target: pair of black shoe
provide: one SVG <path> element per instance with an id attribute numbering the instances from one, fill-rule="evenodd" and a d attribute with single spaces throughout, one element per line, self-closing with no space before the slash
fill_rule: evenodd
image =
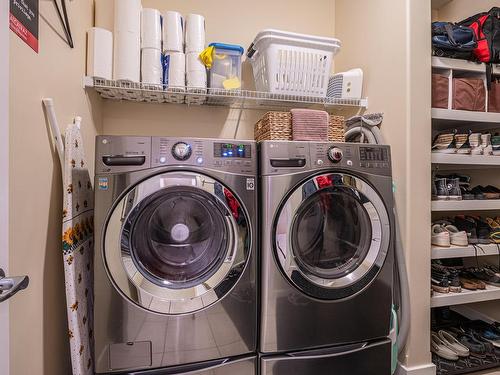
<path id="1" fill-rule="evenodd" d="M 450 293 L 448 292 L 461 293 L 461 287 L 459 275 L 459 270 L 451 267 L 447 267 L 439 264 L 431 264 L 431 284 L 432 290 L 441 293 Z"/>
<path id="2" fill-rule="evenodd" d="M 485 358 L 489 355 L 499 355 L 499 350 L 489 341 L 482 334 L 483 330 L 470 327 L 465 327 L 455 328 L 453 327 L 449 329 L 452 334 L 456 336 L 457 340 L 463 345 L 469 349 L 470 355 L 481 359 Z"/>
<path id="3" fill-rule="evenodd" d="M 468 236 L 468 240 L 470 244 L 491 244 L 490 234 L 491 236 L 491 228 L 481 217 L 460 215 L 454 218 L 454 223 L 457 228 L 461 231 L 465 231 Z"/>

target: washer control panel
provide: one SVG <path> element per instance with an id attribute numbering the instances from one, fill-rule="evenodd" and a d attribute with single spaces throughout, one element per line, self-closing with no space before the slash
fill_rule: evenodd
<path id="1" fill-rule="evenodd" d="M 191 138 L 149 137 L 125 136 L 97 136 L 96 141 L 96 174 L 108 174 L 121 173 L 160 167 L 174 166 L 191 166 L 216 170 L 238 174 L 248 174 L 255 175 L 257 171 L 257 160 L 256 143 L 252 141 L 241 141 L 213 139 Z"/>
<path id="2" fill-rule="evenodd" d="M 256 146 L 254 142 L 233 142 L 211 139 L 185 139 L 161 137 L 152 137 L 152 167 L 172 165 L 188 165 L 222 170 L 237 173 L 255 173 L 257 166 L 255 155 Z"/>

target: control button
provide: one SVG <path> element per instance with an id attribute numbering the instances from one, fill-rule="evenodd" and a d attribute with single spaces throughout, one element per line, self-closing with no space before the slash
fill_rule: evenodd
<path id="1" fill-rule="evenodd" d="M 319 159 L 318 159 L 316 163 L 319 167 L 320 166 L 324 164 L 323 160 Z"/>
<path id="2" fill-rule="evenodd" d="M 184 142 L 177 142 L 172 148 L 172 154 L 176 160 L 183 161 L 187 160 L 191 156 L 192 150 L 191 145 L 188 144 Z"/>
<path id="3" fill-rule="evenodd" d="M 214 163 L 215 166 L 222 166 L 222 164 L 223 164 L 221 160 L 215 160 Z"/>
<path id="4" fill-rule="evenodd" d="M 236 166 L 241 166 L 242 165 L 242 161 L 240 160 L 235 160 L 234 163 Z"/>
<path id="5" fill-rule="evenodd" d="M 204 161 L 203 157 L 198 157 L 196 160 L 197 164 L 201 164 L 199 165 L 203 164 Z"/>
<path id="6" fill-rule="evenodd" d="M 225 160 L 224 163 L 225 166 L 231 166 L 232 165 L 232 161 L 230 160 Z"/>
<path id="7" fill-rule="evenodd" d="M 244 164 L 246 166 L 252 166 L 252 162 L 250 161 L 245 161 Z"/>
<path id="8" fill-rule="evenodd" d="M 166 163 L 167 159 L 165 156 L 163 156 L 159 158 L 159 162 L 162 164 Z"/>
<path id="9" fill-rule="evenodd" d="M 352 160 L 347 160 L 347 165 L 349 166 L 353 166 L 353 164 Z"/>
<path id="10" fill-rule="evenodd" d="M 328 158 L 334 163 L 338 163 L 342 160 L 343 156 L 343 152 L 340 148 L 336 147 L 331 147 L 328 151 Z"/>

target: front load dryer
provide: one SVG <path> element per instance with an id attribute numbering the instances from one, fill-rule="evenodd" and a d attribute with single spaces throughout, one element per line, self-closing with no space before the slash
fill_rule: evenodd
<path id="1" fill-rule="evenodd" d="M 263 375 L 277 375 L 293 373 L 299 375 L 311 374 L 390 375 L 391 342 L 387 338 L 389 334 L 392 304 L 394 223 L 390 150 L 388 146 L 340 143 L 266 141 L 259 144 L 260 152 L 262 236 L 261 241 L 262 261 L 260 351 L 262 355 L 260 369 Z"/>
<path id="2" fill-rule="evenodd" d="M 96 240 L 94 285 L 95 293 L 95 368 L 97 373 L 156 374 L 222 374 L 234 372 L 244 375 L 255 375 L 257 340 L 256 237 L 257 228 L 256 213 L 257 195 L 255 179 L 257 170 L 256 145 L 251 141 L 240 142 L 203 139 L 177 139 L 162 137 L 133 137 L 99 136 L 96 141 L 96 204 Z"/>

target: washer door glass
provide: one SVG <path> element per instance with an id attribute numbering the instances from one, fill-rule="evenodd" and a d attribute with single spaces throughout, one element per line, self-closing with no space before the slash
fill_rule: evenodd
<path id="1" fill-rule="evenodd" d="M 162 286 L 167 285 L 171 288 L 188 288 L 202 283 L 211 277 L 218 269 L 226 257 L 228 250 L 230 228 L 224 219 L 226 210 L 216 198 L 204 191 L 189 187 L 170 187 L 158 192 L 149 197 L 136 208 L 130 216 L 130 233 L 124 234 L 130 237 L 132 257 L 141 273 L 158 285 Z"/>
<path id="2" fill-rule="evenodd" d="M 275 225 L 275 245 L 276 255 L 283 272 L 296 287 L 314 297 L 324 299 L 342 299 L 357 293 L 374 280 L 385 260 L 390 241 L 390 226 L 388 214 L 378 193 L 367 183 L 358 177 L 339 173 L 333 173 L 313 177 L 307 180 L 294 189 L 281 206 Z"/>
<path id="3" fill-rule="evenodd" d="M 141 307 L 151 311 L 167 314 L 185 314 L 203 309 L 222 299 L 230 292 L 245 269 L 249 257 L 251 245 L 251 229 L 246 211 L 235 194 L 220 182 L 205 175 L 184 171 L 177 171 L 155 175 L 139 183 L 120 199 L 110 214 L 104 233 L 104 258 L 108 273 L 118 291 Z"/>

